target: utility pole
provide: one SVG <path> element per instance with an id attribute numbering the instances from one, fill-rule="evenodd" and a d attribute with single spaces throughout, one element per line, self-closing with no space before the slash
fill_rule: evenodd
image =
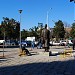
<path id="1" fill-rule="evenodd" d="M 47 12 L 47 21 L 46 25 L 47 23 L 47 29 L 49 26 L 49 11 L 53 9 L 51 7 Z"/>

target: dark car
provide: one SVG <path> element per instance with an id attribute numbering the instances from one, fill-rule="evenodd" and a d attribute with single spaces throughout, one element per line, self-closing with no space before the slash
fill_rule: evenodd
<path id="1" fill-rule="evenodd" d="M 31 41 L 26 41 L 28 40 L 25 41 L 24 39 L 22 42 L 21 40 L 21 45 L 23 45 L 27 47 L 31 47 Z M 20 41 L 19 44 L 20 46 Z"/>
<path id="2" fill-rule="evenodd" d="M 22 45 L 27 46 L 27 42 L 25 41 L 21 41 L 21 47 Z M 20 41 L 18 42 L 19 44 L 20 46 Z"/>
<path id="3" fill-rule="evenodd" d="M 26 41 L 28 47 L 31 47 L 31 41 Z"/>
<path id="4" fill-rule="evenodd" d="M 5 45 L 10 46 L 16 45 L 14 44 L 16 43 L 12 40 L 6 40 L 5 43 Z"/>

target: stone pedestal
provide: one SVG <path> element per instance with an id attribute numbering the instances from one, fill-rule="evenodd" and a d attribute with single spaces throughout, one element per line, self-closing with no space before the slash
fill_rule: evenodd
<path id="1" fill-rule="evenodd" d="M 48 56 L 49 56 L 49 52 L 39 52 L 38 51 L 39 55 Z"/>

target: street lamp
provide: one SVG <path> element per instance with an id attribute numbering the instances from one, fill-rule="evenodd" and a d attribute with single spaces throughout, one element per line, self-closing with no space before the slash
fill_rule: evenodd
<path id="1" fill-rule="evenodd" d="M 22 10 L 19 10 L 20 16 L 20 50 L 21 48 L 21 16 Z"/>
<path id="2" fill-rule="evenodd" d="M 5 41 L 5 29 L 4 31 L 4 36 L 3 47 L 3 56 L 4 58 L 4 53 Z"/>
<path id="3" fill-rule="evenodd" d="M 70 0 L 70 2 L 74 1 L 75 4 L 75 0 Z"/>
<path id="4" fill-rule="evenodd" d="M 74 17 L 75 15 L 75 0 L 70 0 L 70 2 L 74 1 Z"/>

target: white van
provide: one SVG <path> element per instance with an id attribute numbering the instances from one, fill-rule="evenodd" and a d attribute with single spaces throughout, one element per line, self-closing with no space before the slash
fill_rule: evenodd
<path id="1" fill-rule="evenodd" d="M 0 45 L 2 45 L 5 40 L 0 40 Z"/>

